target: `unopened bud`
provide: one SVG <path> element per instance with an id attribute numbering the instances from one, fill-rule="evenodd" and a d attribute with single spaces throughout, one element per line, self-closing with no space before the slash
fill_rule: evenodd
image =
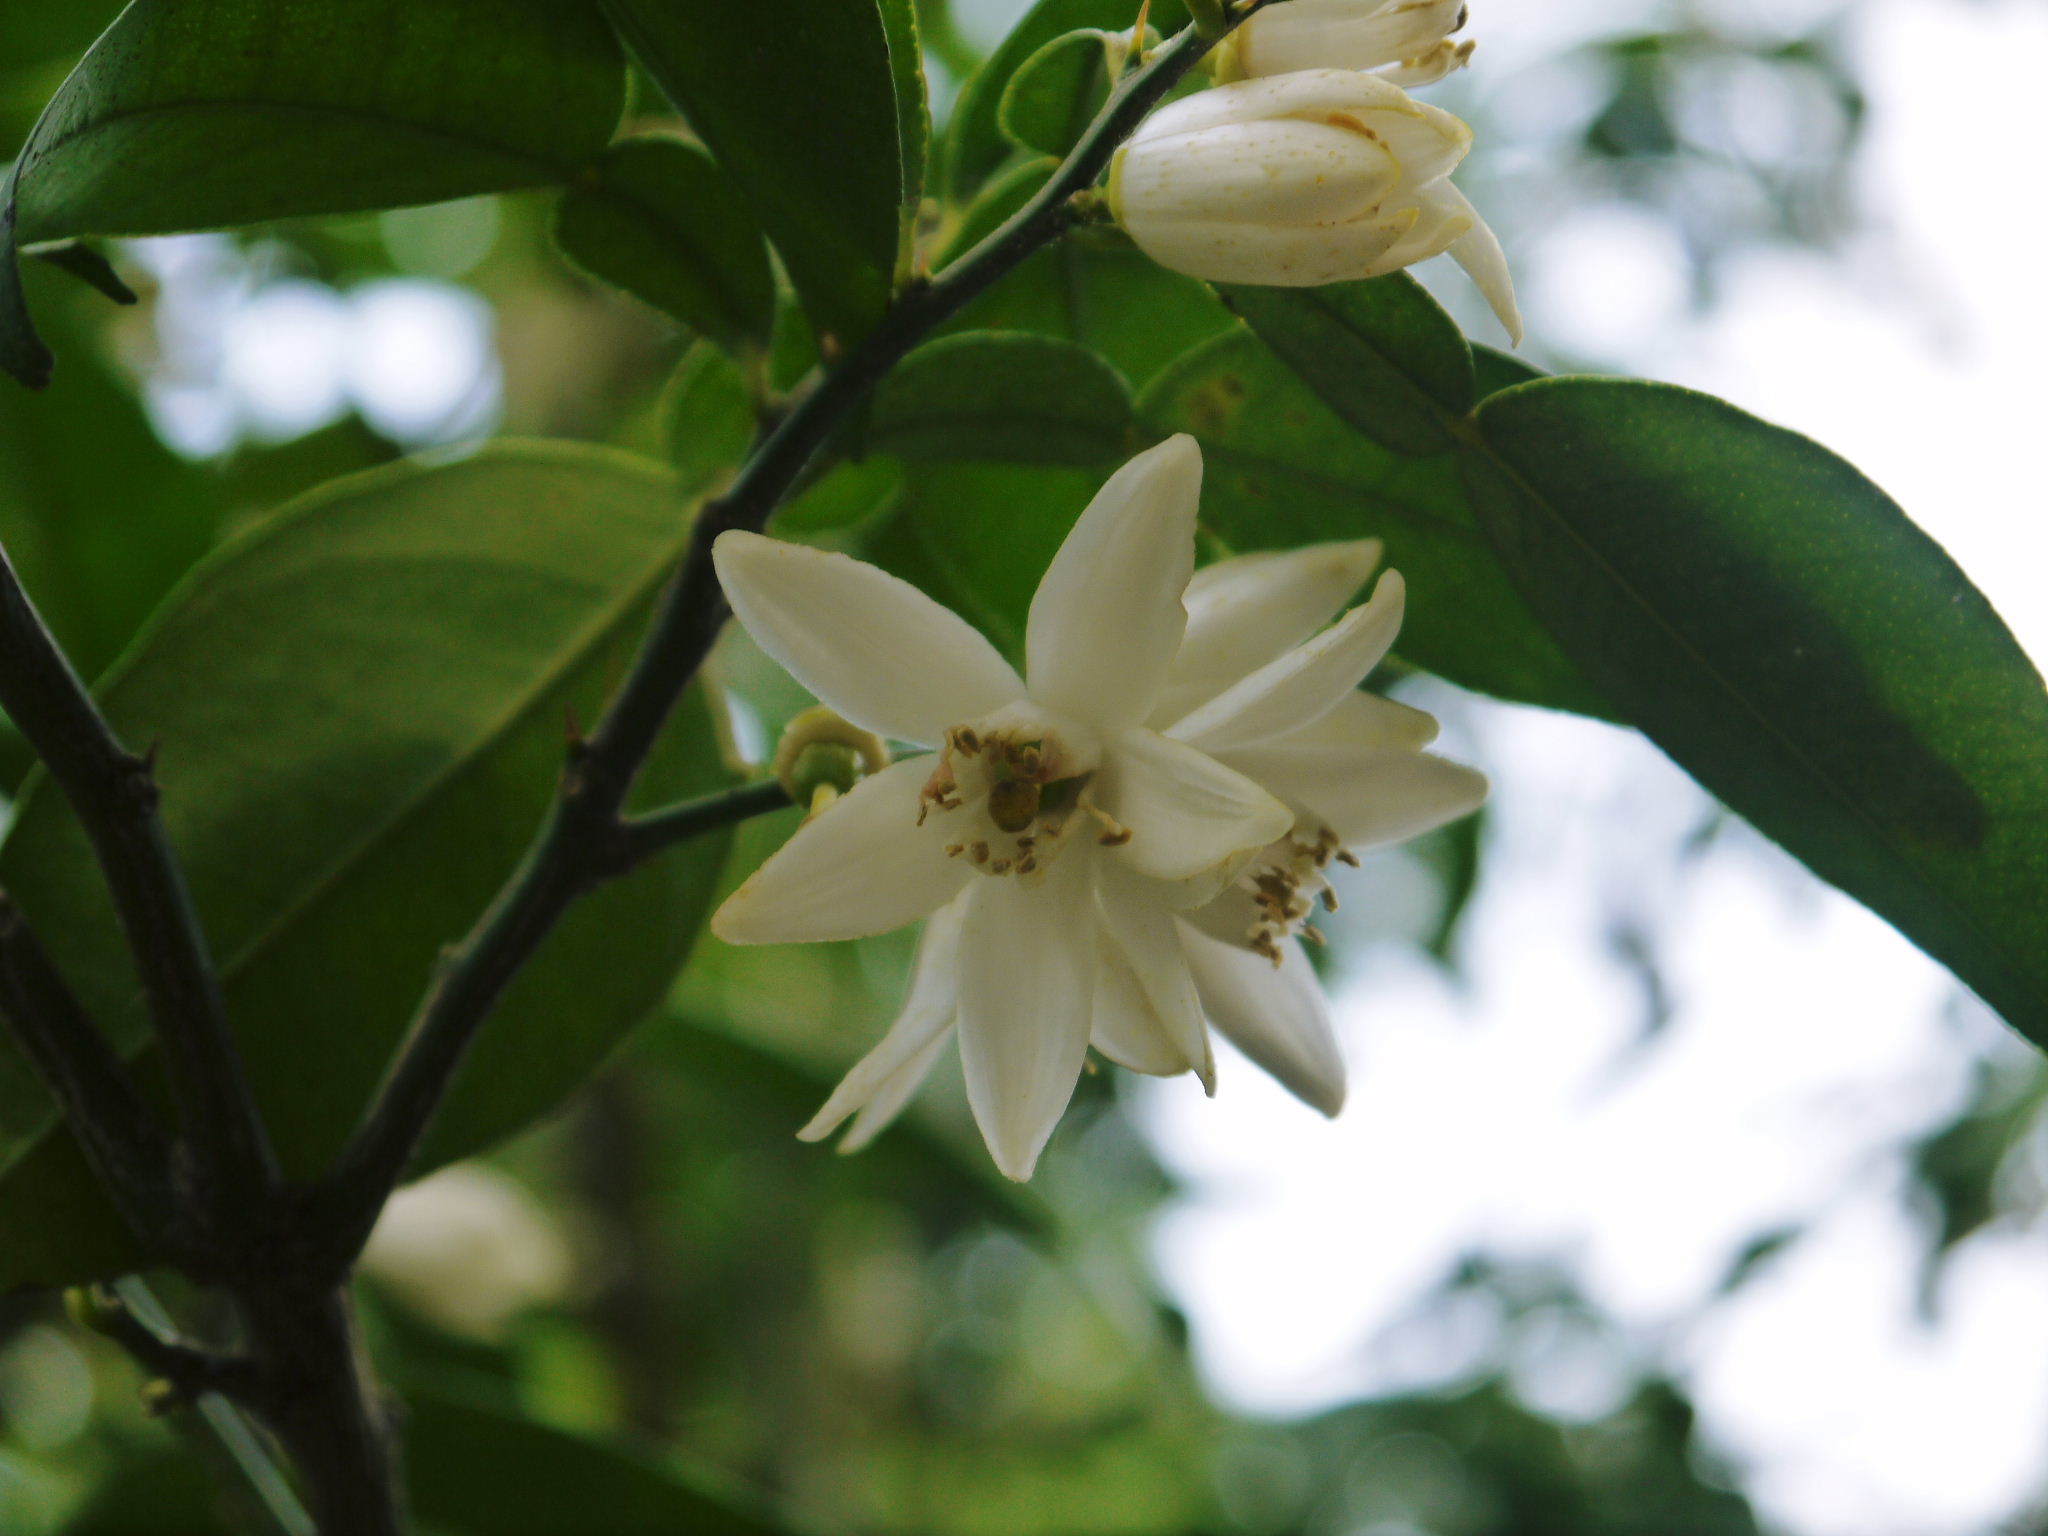
<path id="1" fill-rule="evenodd" d="M 796 716 L 784 730 L 773 764 L 774 774 L 795 803 L 814 813 L 853 787 L 861 778 L 889 765 L 890 753 L 880 737 L 848 722 L 826 706 L 817 705 Z"/>

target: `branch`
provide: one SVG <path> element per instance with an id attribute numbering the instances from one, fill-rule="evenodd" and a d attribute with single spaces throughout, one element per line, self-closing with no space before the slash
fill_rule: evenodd
<path id="1" fill-rule="evenodd" d="M 181 1208 L 173 1196 L 174 1147 L 139 1094 L 120 1058 L 56 969 L 10 897 L 0 891 L 0 1011 L 20 1049 L 63 1112 L 86 1158 L 136 1240 L 150 1253 L 176 1252 L 183 1244 L 169 1240 Z"/>
<path id="2" fill-rule="evenodd" d="M 186 1131 L 223 1206 L 246 1208 L 276 1187 L 276 1161 L 254 1105 L 226 1019 L 220 986 L 186 885 L 162 826 L 151 762 L 125 751 L 38 615 L 4 552 L 0 550 L 0 705 L 29 740 L 77 815 L 94 849 L 135 963 Z"/>
<path id="3" fill-rule="evenodd" d="M 251 1403 L 261 1396 L 260 1377 L 254 1362 L 246 1357 L 221 1353 L 149 1327 L 136 1316 L 112 1288 L 97 1284 L 67 1297 L 76 1320 L 120 1345 L 153 1380 L 146 1397 L 152 1414 L 194 1405 L 210 1392 Z"/>
<path id="4" fill-rule="evenodd" d="M 612 839 L 613 855 L 612 873 L 621 875 L 670 847 L 722 827 L 789 807 L 793 803 L 779 781 L 771 780 L 629 818 L 619 824 Z"/>
<path id="5" fill-rule="evenodd" d="M 764 436 L 728 491 L 702 509 L 687 553 L 628 677 L 590 738 L 575 754 L 551 814 L 519 869 L 441 971 L 373 1105 L 315 1198 L 335 1244 L 331 1261 L 342 1270 L 360 1249 L 385 1199 L 402 1175 L 471 1042 L 510 983 L 575 899 L 616 871 L 608 867 L 622 835 L 621 809 L 666 720 L 701 666 L 729 614 L 709 555 L 716 536 L 731 529 L 760 530 L 828 440 L 897 362 L 965 304 L 1063 233 L 1073 220 L 1070 199 L 1093 186 L 1121 142 L 1213 45 L 1189 27 L 1124 80 L 1060 168 L 1028 205 L 933 279 L 902 291 L 884 320 L 835 367 L 814 376 L 787 414 Z M 1264 0 L 1247 0 L 1232 24 L 1252 14 Z"/>

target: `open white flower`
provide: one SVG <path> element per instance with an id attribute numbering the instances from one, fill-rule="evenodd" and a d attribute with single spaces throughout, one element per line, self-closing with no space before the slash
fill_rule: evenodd
<path id="1" fill-rule="evenodd" d="M 1411 88 L 1434 83 L 1469 62 L 1474 44 L 1450 40 L 1468 20 L 1465 0 L 1291 0 L 1288 4 L 1266 7 L 1234 31 L 1210 54 L 1209 67 L 1215 79 L 1223 82 L 1323 68 L 1371 71 L 1399 86 Z"/>
<path id="2" fill-rule="evenodd" d="M 1168 565 L 1166 541 L 1112 535 L 1144 514 L 1117 486 L 1163 453 L 1191 472 L 1200 461 L 1184 437 L 1133 461 L 1091 506 L 1046 578 L 1032 612 L 1031 671 L 1038 685 L 1040 614 L 1077 547 L 1094 561 L 1149 552 L 1150 563 L 1100 584 L 1090 598 L 1112 602 L 1078 627 L 1065 655 L 1116 687 L 1141 766 L 1173 742 L 1203 771 L 1183 778 L 1105 760 L 1076 798 L 1114 813 L 1108 840 L 1073 840 L 1052 871 L 1031 882 L 971 880 L 929 917 L 906 1007 L 883 1041 L 846 1078 L 802 1135 L 817 1140 L 853 1117 L 845 1149 L 866 1145 L 909 1100 L 958 1024 L 971 1101 L 1002 1169 L 1026 1177 L 1070 1090 L 1087 1044 L 1134 1071 L 1214 1077 L 1205 1018 L 1308 1103 L 1333 1115 L 1343 1100 L 1343 1070 L 1319 987 L 1296 941 L 1333 857 L 1426 830 L 1473 809 L 1485 793 L 1478 774 L 1421 752 L 1436 730 L 1427 714 L 1355 691 L 1395 638 L 1404 602 L 1400 577 L 1388 572 L 1370 602 L 1323 628 L 1372 571 L 1380 551 L 1372 540 L 1225 561 L 1190 579 L 1193 476 L 1173 489 L 1187 504 Z M 833 846 L 854 851 L 863 828 L 833 821 L 864 796 L 888 805 L 900 838 L 905 788 L 881 789 L 883 774 L 811 824 L 776 860 L 812 836 L 794 875 L 771 862 L 748 888 L 754 903 L 779 900 L 793 880 L 824 887 L 841 917 L 802 936 L 771 920 L 763 937 L 845 937 L 896 925 L 904 908 L 863 908 L 861 871 L 830 860 Z M 1189 822 L 1242 828 L 1167 866 L 1133 867 L 1145 843 Z M 1255 818 L 1234 808 L 1285 803 L 1254 848 L 1243 843 Z M 990 991 L 1023 997 L 1028 1005 L 998 1019 L 986 1014 Z M 726 937 L 757 936 L 728 906 L 713 924 Z M 982 1038 L 994 1026 L 1012 1030 L 1011 1049 L 999 1060 Z M 1212 796 L 1228 785 L 1231 813 L 1221 817 Z M 902 776 L 906 788 L 930 769 L 930 757 Z M 1059 949 L 1043 945 L 1040 924 L 1060 934 Z M 1174 636 L 1165 667 L 1151 647 Z M 1000 853 L 993 841 L 979 870 L 992 871 Z"/>
<path id="3" fill-rule="evenodd" d="M 765 650 L 844 717 L 883 736 L 941 750 L 892 764 L 811 820 L 719 909 L 712 928 L 740 943 L 834 940 L 880 933 L 926 916 L 959 897 L 957 1020 L 971 1104 L 1000 1168 L 1027 1178 L 1085 1063 L 1102 953 L 1112 953 L 1135 976 L 1186 1064 L 1208 1070 L 1206 1038 L 1170 913 L 1206 897 L 1294 823 L 1291 809 L 1252 781 L 1149 725 L 1188 626 L 1182 598 L 1191 577 L 1202 459 L 1193 439 L 1181 435 L 1133 459 L 1111 478 L 1075 525 L 1035 594 L 1026 631 L 1028 686 L 976 630 L 899 579 L 850 558 L 734 531 L 720 537 L 713 555 L 736 616 Z"/>
<path id="4" fill-rule="evenodd" d="M 1225 85 L 1184 98 L 1152 114 L 1116 154 L 1107 188 L 1110 210 L 1140 248 L 1159 264 L 1210 281 L 1279 286 L 1311 286 L 1380 276 L 1447 252 L 1470 274 L 1512 338 L 1520 341 L 1522 326 L 1505 257 L 1492 231 L 1448 177 L 1470 150 L 1472 132 L 1460 119 L 1417 101 L 1389 80 L 1356 70 L 1312 69 Z"/>

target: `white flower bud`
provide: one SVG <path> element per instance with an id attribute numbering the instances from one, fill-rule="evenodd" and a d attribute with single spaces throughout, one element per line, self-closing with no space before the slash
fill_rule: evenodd
<path id="1" fill-rule="evenodd" d="M 1429 83 L 1463 64 L 1470 57 L 1471 44 L 1449 44 L 1447 39 L 1466 24 L 1465 0 L 1294 0 L 1258 11 L 1211 54 L 1210 67 L 1219 83 L 1324 68 L 1371 71 L 1393 66 L 1395 83 L 1406 85 Z"/>
<path id="2" fill-rule="evenodd" d="M 1111 211 L 1141 249 L 1159 264 L 1212 282 L 1310 287 L 1379 276 L 1448 251 L 1471 273 L 1511 336 L 1522 334 L 1511 281 L 1497 241 L 1472 206 L 1447 180 L 1470 148 L 1471 130 L 1458 118 L 1420 102 L 1386 80 L 1359 71 L 1320 69 L 1244 81 L 1186 97 L 1147 118 L 1113 162 L 1108 191 Z"/>

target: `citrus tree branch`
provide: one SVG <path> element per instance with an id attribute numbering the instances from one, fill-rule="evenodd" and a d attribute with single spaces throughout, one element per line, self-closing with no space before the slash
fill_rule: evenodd
<path id="1" fill-rule="evenodd" d="M 813 375 L 786 413 L 765 433 L 727 492 L 702 508 L 687 552 L 627 677 L 591 736 L 574 750 L 551 813 L 520 867 L 441 971 L 365 1118 L 317 1196 L 335 1242 L 330 1257 L 339 1270 L 354 1258 L 390 1191 L 402 1176 L 469 1046 L 508 986 L 579 895 L 630 866 L 621 846 L 666 846 L 620 820 L 627 795 L 675 706 L 697 674 L 729 613 L 711 563 L 711 544 L 725 530 L 761 530 L 821 450 L 899 360 L 974 297 L 1064 233 L 1074 220 L 1071 199 L 1092 187 L 1121 143 L 1213 45 L 1189 27 L 1125 77 L 1064 162 L 1030 203 L 939 274 L 905 288 L 875 330 L 838 360 Z M 1233 26 L 1258 9 L 1263 0 L 1244 0 L 1230 19 Z"/>

